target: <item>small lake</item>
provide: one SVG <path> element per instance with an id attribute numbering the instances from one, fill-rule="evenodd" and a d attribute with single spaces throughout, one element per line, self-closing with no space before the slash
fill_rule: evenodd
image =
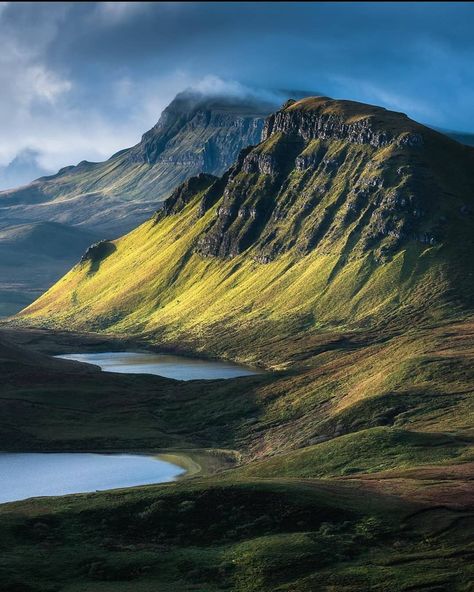
<path id="1" fill-rule="evenodd" d="M 200 379 L 200 380 L 225 379 L 248 375 L 259 374 L 258 370 L 228 362 L 214 361 L 169 354 L 121 352 L 104 352 L 100 353 L 84 353 L 59 355 L 54 357 L 97 365 L 104 371 L 108 372 L 142 374 L 153 374 L 184 381 Z"/>
<path id="2" fill-rule="evenodd" d="M 0 453 L 0 503 L 40 496 L 53 496 L 77 493 L 81 493 L 165 482 L 171 481 L 185 472 L 183 468 L 151 456 L 127 454 L 63 453 Z"/>

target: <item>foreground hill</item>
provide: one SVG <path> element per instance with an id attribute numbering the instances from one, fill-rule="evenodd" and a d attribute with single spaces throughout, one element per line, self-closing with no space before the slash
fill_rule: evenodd
<path id="1" fill-rule="evenodd" d="M 409 325 L 416 319 L 428 321 L 471 310 L 473 299 L 474 150 L 410 120 L 404 115 L 368 105 L 319 97 L 292 102 L 266 120 L 262 143 L 243 151 L 235 164 L 220 178 L 203 174 L 178 188 L 154 217 L 123 238 L 103 243 L 87 253 L 79 265 L 20 315 L 25 322 L 53 326 L 147 334 L 159 342 L 255 362 L 275 364 L 289 360 L 299 338 L 328 329 L 369 327 L 382 323 Z"/>
<path id="2" fill-rule="evenodd" d="M 28 304 L 46 290 L 66 272 L 78 259 L 78 254 L 98 239 L 97 235 L 89 231 L 58 223 L 48 222 L 22 224 L 0 230 L 0 317 L 15 313 Z"/>
<path id="3" fill-rule="evenodd" d="M 83 226 L 98 232 L 103 236 L 117 236 L 142 222 L 176 186 L 191 176 L 203 172 L 222 174 L 233 162 L 241 149 L 260 140 L 264 117 L 272 110 L 272 106 L 252 99 L 236 99 L 220 96 L 210 97 L 194 91 L 186 91 L 179 94 L 165 110 L 157 124 L 145 134 L 137 145 L 119 152 L 104 162 L 95 163 L 84 161 L 75 166 L 64 167 L 55 175 L 41 178 L 25 186 L 12 190 L 0 192 L 0 217 L 2 226 L 23 222 L 54 221 Z"/>

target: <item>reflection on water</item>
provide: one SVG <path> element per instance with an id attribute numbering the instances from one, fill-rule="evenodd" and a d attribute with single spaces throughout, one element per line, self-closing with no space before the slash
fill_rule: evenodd
<path id="1" fill-rule="evenodd" d="M 149 456 L 125 454 L 63 453 L 0 453 L 0 503 L 24 499 L 29 497 L 59 495 L 88 492 L 171 481 L 185 471 L 181 467 Z"/>
<path id="2" fill-rule="evenodd" d="M 181 380 L 210 379 L 223 379 L 249 375 L 259 373 L 256 370 L 228 362 L 213 361 L 167 354 L 119 352 L 104 352 L 100 353 L 68 354 L 55 357 L 99 365 L 104 371 L 111 372 L 125 373 L 154 374 L 169 378 Z"/>

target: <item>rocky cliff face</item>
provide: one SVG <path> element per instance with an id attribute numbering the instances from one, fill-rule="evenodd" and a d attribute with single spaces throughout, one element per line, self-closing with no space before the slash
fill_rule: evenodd
<path id="1" fill-rule="evenodd" d="M 319 97 L 299 102 L 292 100 L 288 101 L 281 110 L 269 116 L 266 121 L 262 138 L 264 141 L 276 133 L 281 133 L 289 137 L 294 136 L 301 138 L 307 142 L 311 140 L 340 140 L 354 144 L 368 144 L 375 147 L 385 146 L 396 141 L 401 145 L 417 146 L 422 144 L 423 140 L 422 135 L 416 131 L 419 126 L 402 113 L 387 112 L 384 108 L 368 106 L 362 111 L 360 104 L 349 101 L 334 101 L 326 97 Z"/>
<path id="2" fill-rule="evenodd" d="M 161 201 L 168 197 L 175 187 L 190 177 L 203 172 L 220 175 L 233 163 L 242 148 L 260 141 L 265 118 L 275 106 L 256 102 L 250 99 L 230 99 L 226 97 L 208 97 L 195 92 L 188 91 L 179 94 L 163 113 L 158 123 L 144 135 L 136 146 L 119 152 L 107 161 L 100 163 L 81 162 L 78 166 L 65 167 L 55 175 L 39 179 L 24 187 L 0 193 L 1 227 L 19 223 L 46 219 L 80 225 L 108 236 L 115 236 L 131 229 L 151 215 Z"/>
<path id="3" fill-rule="evenodd" d="M 186 205 L 199 193 L 206 190 L 218 180 L 218 178 L 212 175 L 206 173 L 202 173 L 197 176 L 191 178 L 178 187 L 164 203 L 162 208 L 154 215 L 155 222 L 160 222 L 164 217 L 176 214 L 183 210 Z"/>
<path id="4" fill-rule="evenodd" d="M 261 139 L 265 115 L 270 111 L 272 107 L 251 103 L 246 105 L 241 102 L 223 98 L 219 101 L 201 98 L 192 94 L 182 93 L 166 108 L 157 124 L 143 136 L 142 141 L 130 151 L 129 157 L 131 161 L 155 165 L 159 163 L 169 163 L 181 166 L 189 166 L 197 171 L 221 175 L 235 160 L 242 148 L 259 143 Z"/>
<path id="5" fill-rule="evenodd" d="M 262 144 L 242 152 L 236 164 L 222 180 L 203 199 L 201 213 L 219 201 L 213 222 L 199 241 L 196 251 L 205 256 L 232 258 L 250 248 L 256 261 L 268 262 L 283 253 L 294 249 L 302 255 L 317 248 L 322 253 L 338 253 L 350 258 L 372 251 L 376 260 L 384 261 L 410 241 L 434 246 L 448 238 L 450 225 L 471 209 L 466 200 L 466 188 L 473 192 L 473 176 L 466 167 L 458 178 L 452 163 L 443 162 L 442 152 L 451 151 L 454 158 L 473 162 L 473 151 L 408 119 L 406 115 L 348 101 L 335 101 L 324 97 L 289 103 L 265 121 Z"/>

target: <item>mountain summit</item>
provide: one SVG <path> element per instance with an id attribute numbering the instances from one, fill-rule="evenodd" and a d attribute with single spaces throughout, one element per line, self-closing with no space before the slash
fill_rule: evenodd
<path id="1" fill-rule="evenodd" d="M 410 241 L 433 246 L 443 242 L 453 230 L 457 233 L 466 225 L 466 216 L 471 210 L 472 166 L 474 151 L 426 128 L 402 114 L 350 101 L 336 101 L 323 96 L 288 102 L 282 109 L 267 119 L 261 145 L 244 153 L 230 175 L 216 219 L 200 242 L 202 253 L 226 257 L 235 255 L 250 247 L 259 261 L 267 262 L 284 252 L 295 249 L 303 255 L 312 251 L 342 254 L 350 258 L 371 252 L 376 260 L 384 260 Z"/>
<path id="2" fill-rule="evenodd" d="M 55 175 L 41 178 L 26 186 L 0 193 L 1 226 L 44 220 L 79 225 L 104 235 L 114 236 L 129 230 L 147 218 L 175 187 L 191 176 L 204 172 L 220 175 L 232 164 L 243 147 L 260 142 L 264 118 L 274 109 L 273 105 L 247 97 L 208 96 L 197 91 L 189 90 L 179 94 L 164 111 L 158 123 L 144 135 L 136 146 L 118 152 L 105 162 L 95 163 L 84 161 L 75 166 L 65 167 Z"/>
<path id="3" fill-rule="evenodd" d="M 28 321 L 80 328 L 149 333 L 166 343 L 188 342 L 194 348 L 205 345 L 208 352 L 248 359 L 250 342 L 257 357 L 266 355 L 278 335 L 295 338 L 322 327 L 365 327 L 397 316 L 407 321 L 446 314 L 448 302 L 450 314 L 472 307 L 473 277 L 469 271 L 474 251 L 473 242 L 474 150 L 409 119 L 406 115 L 363 104 L 320 97 L 288 102 L 266 120 L 261 144 L 242 150 L 236 162 L 220 179 L 206 173 L 177 188 L 154 218 L 77 266 L 46 294 L 22 313 Z"/>

